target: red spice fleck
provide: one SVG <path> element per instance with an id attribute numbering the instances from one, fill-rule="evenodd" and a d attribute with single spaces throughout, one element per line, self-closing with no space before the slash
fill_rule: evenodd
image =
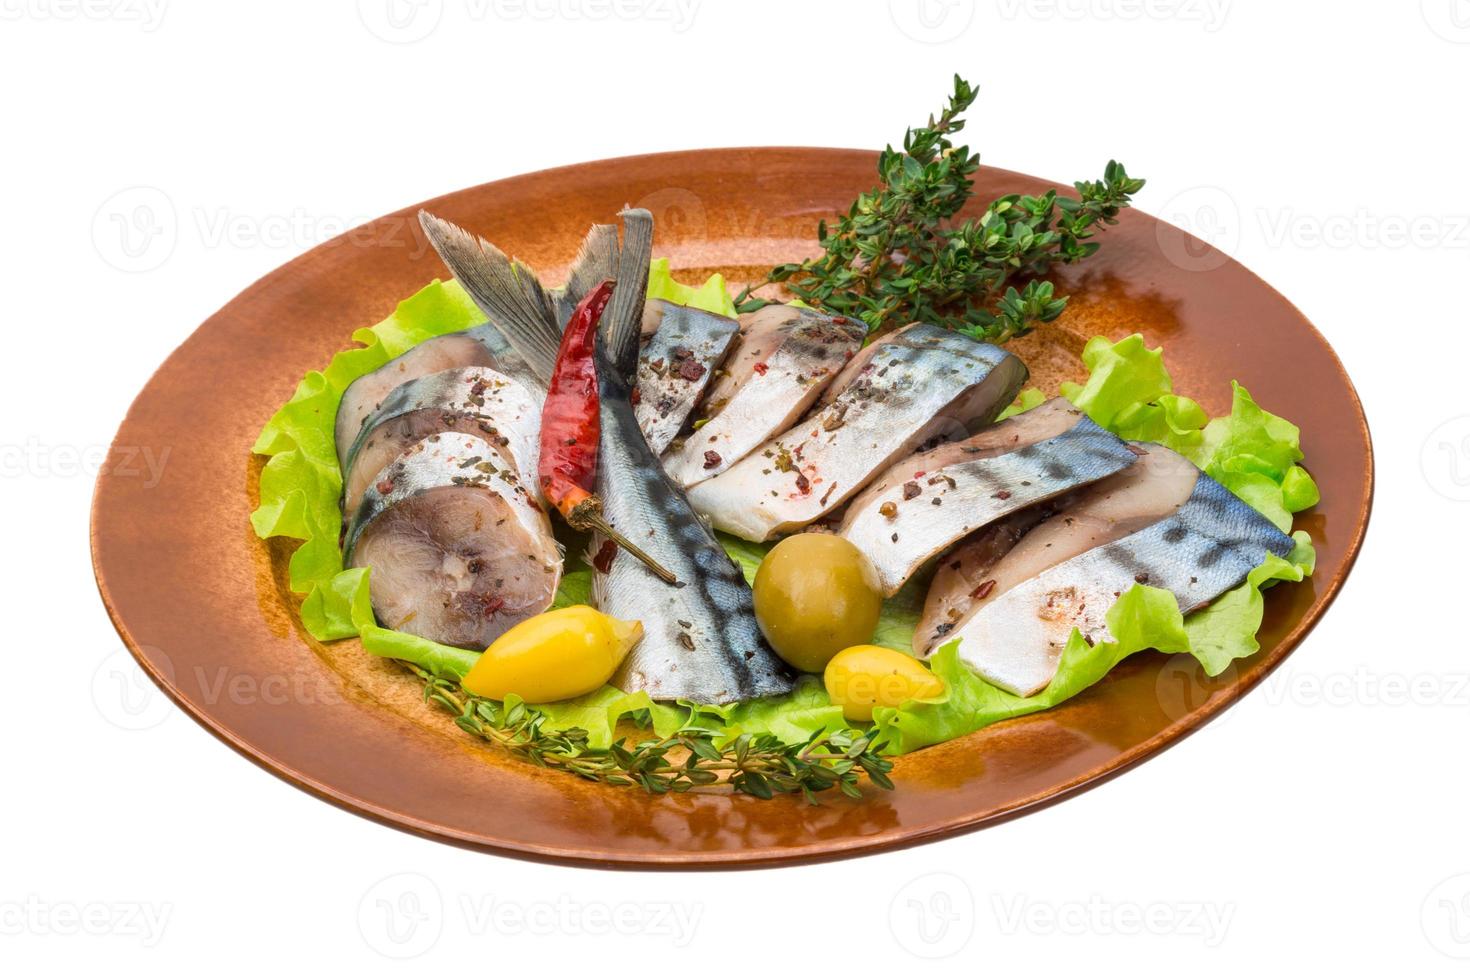
<path id="1" fill-rule="evenodd" d="M 764 361 L 753 364 L 753 370 L 758 374 L 764 376 L 768 370 L 768 366 Z"/>
<path id="2" fill-rule="evenodd" d="M 506 602 L 503 596 L 494 595 L 488 592 L 464 592 L 456 594 L 453 601 L 457 608 L 472 615 L 478 614 L 483 617 L 492 616 L 505 606 Z"/>
<path id="3" fill-rule="evenodd" d="M 915 480 L 923 478 L 928 471 L 920 470 L 914 473 L 913 476 Z"/>
<path id="4" fill-rule="evenodd" d="M 617 546 L 615 542 L 607 539 L 593 558 L 592 563 L 599 573 L 606 574 L 610 572 L 612 564 L 617 552 Z"/>
<path id="5" fill-rule="evenodd" d="M 986 581 L 971 591 L 970 596 L 977 600 L 982 600 L 991 594 L 997 584 L 996 580 L 991 579 Z"/>
<path id="6" fill-rule="evenodd" d="M 1008 491 L 1002 490 L 993 495 L 995 499 L 1003 500 L 1007 500 L 1011 498 L 1012 494 Z"/>
<path id="7" fill-rule="evenodd" d="M 810 480 L 802 473 L 798 470 L 795 481 L 797 488 L 802 494 L 809 494 L 811 487 Z"/>
<path id="8" fill-rule="evenodd" d="M 704 454 L 704 469 L 712 469 L 721 464 L 722 458 L 720 454 L 713 450 L 707 450 Z"/>
<path id="9" fill-rule="evenodd" d="M 631 395 L 630 401 L 632 405 L 637 406 L 641 400 L 641 389 L 634 388 Z"/>
<path id="10" fill-rule="evenodd" d="M 389 494 L 393 491 L 394 485 L 393 481 L 389 479 L 380 480 L 376 485 L 376 489 L 379 494 L 385 495 Z"/>
<path id="11" fill-rule="evenodd" d="M 912 499 L 920 495 L 922 491 L 919 485 L 916 482 L 910 481 L 903 485 L 903 499 L 908 500 Z"/>
<path id="12" fill-rule="evenodd" d="M 696 361 L 690 359 L 688 360 L 682 360 L 679 365 L 678 372 L 681 378 L 690 381 L 696 381 L 704 375 L 706 370 L 704 366 Z"/>

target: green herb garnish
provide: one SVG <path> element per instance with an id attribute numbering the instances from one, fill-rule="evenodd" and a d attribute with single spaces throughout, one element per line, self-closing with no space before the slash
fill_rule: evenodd
<path id="1" fill-rule="evenodd" d="M 951 221 L 971 197 L 979 158 L 966 147 L 953 147 L 950 137 L 964 127 L 961 115 L 975 101 L 978 91 L 956 74 L 954 92 L 942 114 L 923 127 L 906 131 L 902 152 L 886 147 L 877 163 L 881 186 L 858 197 L 833 228 L 821 221 L 817 232 L 824 254 L 816 259 L 774 267 L 765 282 L 746 287 L 735 300 L 739 312 L 749 312 L 776 301 L 753 296 L 754 289 L 781 282 L 800 300 L 832 313 L 862 320 L 872 334 L 920 320 L 987 341 L 1001 344 L 1061 315 L 1068 298 L 1055 296 L 1053 283 L 1042 278 L 1055 262 L 1071 263 L 1092 255 L 1100 245 L 1091 240 L 1099 224 L 1112 224 L 1146 181 L 1128 176 L 1122 163 L 1109 162 L 1102 180 L 1075 183 L 1077 197 L 1060 196 L 1054 189 L 1041 196 L 1009 195 L 992 201 L 980 217 L 955 225 Z"/>
<path id="2" fill-rule="evenodd" d="M 575 728 L 559 731 L 544 731 L 545 714 L 523 703 L 506 704 L 467 693 L 456 681 L 438 676 L 412 663 L 399 661 L 425 682 L 425 699 L 453 713 L 458 727 L 536 765 L 615 786 L 637 785 L 651 793 L 684 792 L 701 786 L 728 785 L 736 792 L 768 800 L 777 794 L 801 793 L 811 804 L 818 804 L 817 794 L 835 788 L 848 797 L 859 798 L 861 776 L 885 790 L 894 788 L 888 775 L 893 763 L 880 755 L 871 730 L 815 734 L 803 743 L 786 743 L 770 734 L 741 734 L 732 739 L 704 728 L 686 727 L 667 737 L 644 740 L 630 746 L 620 739 L 607 748 L 591 747 L 586 731 Z"/>

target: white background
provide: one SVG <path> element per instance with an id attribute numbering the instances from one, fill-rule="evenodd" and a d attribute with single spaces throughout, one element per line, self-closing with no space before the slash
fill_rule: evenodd
<path id="1" fill-rule="evenodd" d="M 358 3 L 0 0 L 6 368 L 0 431 L 6 506 L 6 677 L 0 688 L 6 802 L 0 810 L 0 970 L 9 975 L 306 975 L 505 974 L 677 976 L 685 970 L 960 976 L 1103 974 L 1233 976 L 1246 966 L 1345 967 L 1418 977 L 1463 976 L 1470 956 L 1470 859 L 1464 755 L 1470 704 L 1463 609 L 1470 482 L 1465 287 L 1470 258 L 1465 101 L 1470 74 L 1470 3 L 1460 0 L 1289 3 L 1272 0 L 925 0 L 861 2 L 598 0 L 402 0 L 396 28 L 384 0 Z M 1380 484 L 1374 525 L 1356 572 L 1330 615 L 1280 672 L 1217 723 L 1133 772 L 1057 807 L 949 842 L 843 863 L 753 873 L 660 875 L 581 871 L 483 856 L 393 832 L 308 797 L 231 752 L 164 702 L 131 667 L 94 594 L 85 536 L 93 473 L 127 406 L 157 364 L 204 318 L 263 273 L 357 222 L 449 190 L 562 163 L 672 148 L 763 143 L 879 147 L 938 106 L 956 70 L 983 87 L 967 136 L 988 163 L 1065 180 L 1097 176 L 1110 156 L 1150 179 L 1137 204 L 1220 244 L 1288 295 L 1330 338 L 1357 384 L 1375 431 Z"/>

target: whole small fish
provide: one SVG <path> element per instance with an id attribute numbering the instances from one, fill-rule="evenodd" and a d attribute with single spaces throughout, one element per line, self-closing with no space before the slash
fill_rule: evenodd
<path id="1" fill-rule="evenodd" d="M 412 445 L 435 433 L 457 432 L 476 435 L 490 443 L 506 469 L 519 477 L 526 486 L 535 487 L 542 394 L 497 371 L 484 367 L 449 370 L 425 376 L 394 388 L 362 427 L 362 431 L 349 451 L 343 471 L 343 505 L 345 514 L 354 514 L 367 488 L 376 482 L 377 474 Z"/>
<path id="2" fill-rule="evenodd" d="M 733 350 L 700 410 L 704 418 L 699 428 L 669 450 L 663 464 L 673 480 L 686 488 L 718 475 L 792 425 L 813 404 L 863 343 L 864 328 L 841 317 L 830 317 L 813 310 L 773 304 L 740 318 L 740 329 Z"/>
<path id="3" fill-rule="evenodd" d="M 645 307 L 643 325 L 645 339 L 638 363 L 635 409 L 640 426 L 655 454 L 662 453 L 678 433 L 713 380 L 716 368 L 724 359 L 735 338 L 739 323 L 727 317 L 663 300 L 649 300 Z"/>
<path id="4" fill-rule="evenodd" d="M 966 439 L 911 456 L 894 466 L 849 506 L 838 532 L 871 560 L 885 595 L 893 595 L 926 562 L 954 542 L 1007 515 L 1123 470 L 1137 459 L 1122 440 L 1098 426 L 1066 400 L 1060 397 Z"/>
<path id="5" fill-rule="evenodd" d="M 344 537 L 346 567 L 370 567 L 369 587 L 374 613 L 383 626 L 454 646 L 482 650 L 509 627 L 551 606 L 563 566 L 546 514 L 522 479 L 506 465 L 495 446 L 478 436 L 461 433 L 431 435 L 398 456 L 367 489 Z"/>
<path id="6" fill-rule="evenodd" d="M 792 691 L 796 677 L 767 645 L 755 621 L 751 592 L 740 571 L 692 510 L 683 492 L 666 475 L 638 425 L 632 397 L 652 244 L 652 218 L 646 210 L 624 211 L 624 240 L 617 268 L 617 287 L 601 323 L 598 372 L 601 432 L 597 484 L 605 518 L 621 532 L 633 538 L 679 581 L 669 586 L 629 554 L 605 541 L 594 541 L 594 601 L 599 609 L 619 619 L 641 621 L 644 634 L 611 682 L 625 691 L 645 690 L 659 700 L 679 699 L 708 704 L 740 701 Z M 508 340 L 536 367 L 544 350 L 556 351 L 561 329 L 532 301 L 540 287 L 528 283 L 529 269 L 510 273 L 511 264 L 498 249 L 445 222 L 437 222 L 431 236 L 451 270 L 487 313 L 494 311 Z M 543 361 L 548 379 L 554 358 Z"/>
<path id="7" fill-rule="evenodd" d="M 528 376 L 524 363 L 498 331 L 488 323 L 463 331 L 427 339 L 375 370 L 356 379 L 344 390 L 335 419 L 335 438 L 339 464 L 345 472 L 348 456 L 368 418 L 379 409 L 386 397 L 398 386 L 425 376 L 456 368 L 488 367 L 522 380 Z"/>
<path id="8" fill-rule="evenodd" d="M 881 473 L 928 441 L 957 438 L 992 421 L 1014 398 L 1028 374 L 1024 364 L 1012 354 L 936 326 L 916 322 L 873 344 L 862 355 L 857 371 L 843 370 L 851 382 L 826 405 L 718 476 L 691 487 L 689 496 L 697 512 L 708 517 L 716 527 L 751 541 L 765 541 L 775 535 L 802 528 L 843 504 Z"/>
<path id="9" fill-rule="evenodd" d="M 1186 615 L 1239 584 L 1270 553 L 1285 557 L 1294 542 L 1267 519 L 1206 474 L 1197 471 L 1185 502 L 1169 515 L 1131 533 L 1049 566 L 1002 592 L 998 583 L 942 641 L 959 640 L 959 656 L 989 682 L 1020 697 L 1033 695 L 1050 684 L 1074 628 L 1091 643 L 1112 640 L 1104 618 L 1116 597 L 1138 582 L 1173 592 Z M 1181 457 L 1160 446 L 1145 445 L 1148 455 L 1160 454 L 1159 470 L 1173 475 L 1170 492 L 1182 482 Z M 1147 495 L 1146 482 L 1135 491 Z M 1017 546 L 1024 547 L 1037 528 Z"/>

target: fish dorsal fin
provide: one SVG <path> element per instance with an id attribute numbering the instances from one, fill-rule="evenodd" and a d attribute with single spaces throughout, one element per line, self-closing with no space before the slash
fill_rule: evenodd
<path id="1" fill-rule="evenodd" d="M 429 240 L 454 277 L 544 384 L 549 383 L 555 363 L 561 332 L 555 318 L 552 300 L 530 268 L 509 258 L 496 246 L 452 223 L 421 210 L 418 218 Z"/>
<path id="2" fill-rule="evenodd" d="M 617 227 L 611 224 L 594 224 L 586 236 L 570 269 L 566 285 L 551 292 L 558 329 L 564 332 L 574 309 L 581 300 L 604 281 L 617 278 L 619 249 Z"/>
<path id="3" fill-rule="evenodd" d="M 617 284 L 604 319 L 602 335 L 607 358 L 626 381 L 631 382 L 636 370 L 643 315 L 651 260 L 653 221 L 650 211 L 639 208 L 626 208 L 619 214 L 624 220 L 622 249 L 619 256 Z"/>

